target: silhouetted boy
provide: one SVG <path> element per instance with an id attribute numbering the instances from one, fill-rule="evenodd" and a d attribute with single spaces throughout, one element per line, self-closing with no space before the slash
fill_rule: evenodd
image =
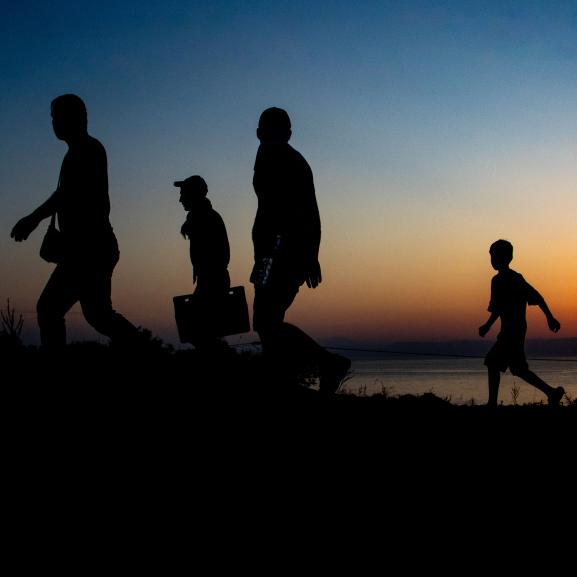
<path id="1" fill-rule="evenodd" d="M 192 344 L 197 348 L 201 347 L 206 348 L 217 344 L 219 340 L 211 329 L 211 319 L 214 315 L 215 309 L 226 295 L 230 287 L 230 279 L 228 269 L 230 257 L 229 243 L 225 225 L 219 213 L 213 209 L 210 201 L 207 197 L 207 185 L 202 177 L 195 175 L 182 181 L 178 181 L 173 184 L 180 188 L 180 201 L 187 213 L 187 218 L 181 229 L 181 234 L 189 240 L 193 279 L 196 286 L 194 294 L 198 310 L 203 313 L 199 319 L 199 333 Z"/>
<path id="2" fill-rule="evenodd" d="M 489 406 L 496 407 L 500 381 L 500 372 L 505 372 L 508 367 L 512 374 L 521 378 L 547 395 L 549 405 L 558 406 L 565 392 L 562 387 L 553 388 L 529 370 L 524 348 L 525 338 L 527 328 L 526 305 L 537 305 L 544 313 L 551 331 L 556 332 L 560 329 L 560 324 L 553 316 L 543 298 L 533 287 L 526 282 L 522 275 L 508 268 L 513 256 L 513 245 L 505 240 L 498 240 L 490 246 L 491 265 L 499 273 L 492 278 L 490 303 L 488 309 L 491 314 L 487 322 L 479 328 L 479 336 L 484 337 L 497 319 L 501 318 L 501 330 L 494 345 L 485 358 L 485 364 L 488 368 Z"/>
<path id="3" fill-rule="evenodd" d="M 29 215 L 19 220 L 10 233 L 16 241 L 26 240 L 42 221 L 56 213 L 64 245 L 63 254 L 46 285 L 37 304 L 37 314 L 42 346 L 51 348 L 65 346 L 66 340 L 65 315 L 78 300 L 87 322 L 98 331 L 117 342 L 136 342 L 139 337 L 138 329 L 112 308 L 111 297 L 112 272 L 119 259 L 119 252 L 116 238 L 109 220 L 110 204 L 108 192 L 107 157 L 103 145 L 87 133 L 87 110 L 81 98 L 72 94 L 65 94 L 54 99 L 51 104 L 52 124 L 56 137 L 66 142 L 68 149 L 61 166 L 58 188 L 47 200 Z"/>
<path id="4" fill-rule="evenodd" d="M 350 360 L 327 351 L 297 327 L 284 321 L 285 314 L 304 282 L 310 288 L 316 288 L 322 279 L 318 256 L 321 234 L 320 218 L 316 198 L 312 172 L 304 157 L 287 143 L 292 135 L 290 119 L 286 111 L 273 106 L 261 114 L 257 131 L 260 142 L 255 162 L 253 184 L 258 200 L 258 207 L 252 231 L 255 263 L 251 276 L 255 289 L 253 324 L 261 339 L 264 354 L 282 370 L 293 369 L 300 364 L 314 363 L 319 367 L 321 392 L 331 393 L 337 390 L 350 367 Z"/>

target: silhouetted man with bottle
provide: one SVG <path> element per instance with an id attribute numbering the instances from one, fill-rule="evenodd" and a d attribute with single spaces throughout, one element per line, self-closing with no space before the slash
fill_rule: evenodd
<path id="1" fill-rule="evenodd" d="M 207 197 L 208 189 L 205 180 L 197 174 L 184 180 L 174 182 L 175 186 L 180 187 L 180 201 L 188 216 L 180 231 L 183 237 L 189 240 L 189 249 L 193 280 L 196 285 L 194 296 L 199 313 L 198 330 L 192 343 L 196 348 L 211 349 L 220 342 L 212 325 L 217 307 L 221 306 L 230 286 L 230 278 L 228 268 L 230 257 L 230 249 L 225 224 L 219 213 L 215 210 Z"/>
<path id="2" fill-rule="evenodd" d="M 116 238 L 109 220 L 110 204 L 108 192 L 107 158 L 105 150 L 100 142 L 87 133 L 87 109 L 81 98 L 72 94 L 65 94 L 54 99 L 51 104 L 52 125 L 57 138 L 67 143 L 68 149 L 62 163 L 57 190 L 33 212 L 19 221 L 12 230 L 11 235 L 16 241 L 26 240 L 42 221 L 56 213 L 63 242 L 63 252 L 37 303 L 37 314 L 42 346 L 48 348 L 63 347 L 66 343 L 65 315 L 75 303 L 79 301 L 87 322 L 99 332 L 111 338 L 113 342 L 132 343 L 138 339 L 138 330 L 127 320 L 112 308 L 111 297 L 112 272 L 119 259 L 119 252 Z"/>
<path id="3" fill-rule="evenodd" d="M 304 157 L 288 144 L 292 134 L 290 119 L 285 110 L 275 107 L 265 110 L 261 115 L 257 131 L 260 142 L 255 162 L 253 184 L 258 200 L 258 207 L 252 231 L 255 263 L 251 276 L 255 289 L 253 316 L 253 327 L 259 334 L 265 355 L 282 370 L 313 362 L 319 367 L 321 393 L 335 393 L 350 367 L 350 360 L 340 355 L 330 353 L 294 325 L 284 322 L 285 314 L 299 291 L 299 287 L 306 282 L 308 288 L 316 288 L 322 279 L 318 257 L 321 235 L 321 228 L 312 172 Z"/>

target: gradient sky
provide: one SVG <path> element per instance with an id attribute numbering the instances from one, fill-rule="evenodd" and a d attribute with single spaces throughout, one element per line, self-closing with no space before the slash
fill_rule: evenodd
<path id="1" fill-rule="evenodd" d="M 496 238 L 508 238 L 515 246 L 514 268 L 539 290 L 563 325 L 559 337 L 577 337 L 577 5 L 576 1 L 325 1 L 169 1 L 21 2 L 4 5 L 0 28 L 1 80 L 0 105 L 0 306 L 8 299 L 24 315 L 27 341 L 35 340 L 35 303 L 52 269 L 37 256 L 47 221 L 23 244 L 9 238 L 11 227 L 53 192 L 66 146 L 52 135 L 49 102 L 60 93 L 76 92 L 88 104 L 89 130 L 108 149 L 112 223 L 120 242 L 121 258 L 113 279 L 113 305 L 132 321 L 175 343 L 172 296 L 193 291 L 187 243 L 178 233 L 185 216 L 172 181 L 200 173 L 208 182 L 210 198 L 227 223 L 232 255 L 230 270 L 233 284 L 243 284 L 253 300 L 248 278 L 252 264 L 251 228 L 256 208 L 251 176 L 257 145 L 255 130 L 261 110 L 273 105 L 287 109 L 293 122 L 293 146 L 304 154 L 313 169 L 323 229 L 320 258 L 325 282 L 316 290 L 303 289 L 287 318 L 317 337 L 399 340 L 476 338 L 477 327 L 486 320 L 491 275 L 488 247 Z M 68 317 L 70 338 L 95 338 L 76 308 Z M 543 314 L 531 311 L 529 337 L 549 336 Z"/>

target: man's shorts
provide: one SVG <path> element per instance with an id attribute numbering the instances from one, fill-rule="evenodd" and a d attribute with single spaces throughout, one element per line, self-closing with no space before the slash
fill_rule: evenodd
<path id="1" fill-rule="evenodd" d="M 504 373 L 509 367 L 511 374 L 516 375 L 523 371 L 525 371 L 529 368 L 525 354 L 524 347 L 524 339 L 513 339 L 509 340 L 501 339 L 496 342 L 486 356 L 484 364 L 491 369 L 497 369 Z"/>
<path id="2" fill-rule="evenodd" d="M 253 307 L 253 327 L 255 331 L 259 332 L 268 327 L 276 327 L 284 321 L 285 314 L 297 295 L 300 285 L 296 282 L 291 283 L 277 284 L 266 287 L 255 287 L 255 293 Z"/>

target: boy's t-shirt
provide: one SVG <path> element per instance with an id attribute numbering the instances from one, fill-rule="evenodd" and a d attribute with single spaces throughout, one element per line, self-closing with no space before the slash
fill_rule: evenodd
<path id="1" fill-rule="evenodd" d="M 491 285 L 491 296 L 488 311 L 497 314 L 501 317 L 501 327 L 500 338 L 513 338 L 517 337 L 524 338 L 527 329 L 526 314 L 526 305 L 537 305 L 541 298 L 537 290 L 527 283 L 521 274 L 508 268 L 494 276 Z"/>

